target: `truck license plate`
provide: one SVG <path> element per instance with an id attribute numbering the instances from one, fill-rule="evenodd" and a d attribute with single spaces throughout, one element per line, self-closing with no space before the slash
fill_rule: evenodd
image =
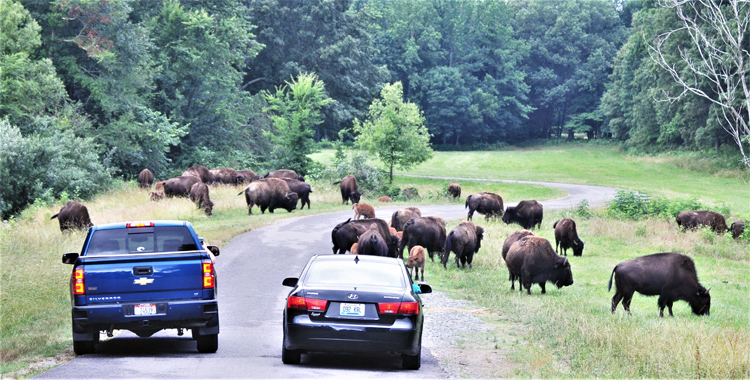
<path id="1" fill-rule="evenodd" d="M 154 304 L 136 304 L 138 305 L 134 305 L 134 315 L 152 315 L 156 314 L 156 305 Z"/>
<path id="2" fill-rule="evenodd" d="M 340 315 L 345 316 L 365 316 L 365 304 L 340 303 Z"/>

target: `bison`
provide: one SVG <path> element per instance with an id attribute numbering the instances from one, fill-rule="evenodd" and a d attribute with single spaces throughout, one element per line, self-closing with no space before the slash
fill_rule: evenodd
<path id="1" fill-rule="evenodd" d="M 377 199 L 378 202 L 387 203 L 393 202 L 393 200 L 391 197 L 387 196 L 382 196 Z"/>
<path id="2" fill-rule="evenodd" d="M 391 235 L 386 222 L 380 219 L 373 219 L 351 220 L 351 218 L 346 221 L 335 226 L 331 233 L 331 237 L 333 245 L 332 249 L 334 254 L 342 254 L 349 250 L 352 245 L 359 240 L 360 236 L 365 233 L 368 228 L 373 224 L 377 225 L 379 233 L 384 239 L 388 247 L 388 257 L 396 257 L 399 240 L 397 236 Z"/>
<path id="3" fill-rule="evenodd" d="M 138 176 L 138 182 L 139 186 L 141 189 L 145 189 L 150 188 L 154 181 L 154 176 L 152 172 L 148 169 L 146 168 L 141 171 Z"/>
<path id="4" fill-rule="evenodd" d="M 730 227 L 729 230 L 732 234 L 733 239 L 739 239 L 740 237 L 743 233 L 745 229 L 745 223 L 742 219 L 737 221 L 733 222 Z"/>
<path id="5" fill-rule="evenodd" d="M 310 203 L 309 194 L 313 192 L 311 186 L 306 182 L 295 179 L 285 178 L 280 179 L 285 180 L 291 191 L 297 193 L 301 204 L 300 210 L 304 208 L 305 204 L 307 204 L 309 210 L 310 208 Z"/>
<path id="6" fill-rule="evenodd" d="M 215 185 L 220 184 L 232 185 L 236 185 L 240 183 L 244 183 L 244 180 L 240 182 L 238 181 L 239 174 L 233 169 L 225 167 L 214 169 L 209 171 L 211 175 L 212 179 L 211 183 Z"/>
<path id="7" fill-rule="evenodd" d="M 304 177 L 299 175 L 293 170 L 284 169 L 280 169 L 273 172 L 270 172 L 265 175 L 264 178 L 286 178 L 299 180 L 304 182 Z"/>
<path id="8" fill-rule="evenodd" d="M 545 283 L 549 281 L 559 288 L 573 284 L 573 278 L 570 264 L 567 258 L 562 257 L 556 254 L 548 240 L 537 236 L 527 236 L 512 244 L 506 256 L 509 273 L 512 281 L 518 277 L 520 285 L 519 290 L 523 291 L 524 287 L 529 295 L 531 285 L 536 283 L 542 288 L 541 294 L 546 293 Z"/>
<path id="9" fill-rule="evenodd" d="M 613 277 L 616 285 L 616 292 L 612 299 L 612 313 L 614 313 L 618 304 L 622 299 L 623 306 L 627 313 L 630 314 L 630 304 L 635 291 L 647 296 L 658 296 L 659 316 L 663 317 L 664 308 L 668 306 L 669 316 L 673 316 L 672 307 L 675 301 L 683 300 L 689 303 L 693 313 L 697 315 L 710 315 L 710 298 L 709 289 L 704 288 L 698 281 L 697 273 L 693 260 L 688 256 L 676 253 L 657 253 L 621 262 L 615 266 L 609 280 L 608 291 L 611 290 Z"/>
<path id="10" fill-rule="evenodd" d="M 695 229 L 700 226 L 708 226 L 716 233 L 724 233 L 727 229 L 725 218 L 719 213 L 712 211 L 703 210 L 701 211 L 682 211 L 677 215 L 676 220 L 678 226 L 686 230 L 689 229 Z"/>
<path id="11" fill-rule="evenodd" d="M 164 189 L 164 185 L 166 181 L 160 181 L 155 184 L 155 190 L 162 190 Z"/>
<path id="12" fill-rule="evenodd" d="M 462 268 L 468 263 L 470 269 L 472 267 L 473 254 L 478 252 L 483 238 L 484 228 L 477 226 L 472 221 L 464 221 L 452 229 L 445 240 L 444 248 L 441 262 L 447 270 L 447 263 L 451 252 L 455 252 L 456 256 L 455 260 L 457 267 Z"/>
<path id="13" fill-rule="evenodd" d="M 421 217 L 421 211 L 416 207 L 406 207 L 408 208 L 403 208 L 396 211 L 392 214 L 391 222 L 391 226 L 398 231 L 403 231 L 404 225 L 411 219 L 417 217 Z"/>
<path id="14" fill-rule="evenodd" d="M 482 193 L 476 193 L 468 196 L 465 203 L 465 208 L 470 208 L 467 216 L 467 220 L 471 220 L 475 211 L 486 216 L 484 218 L 489 219 L 495 217 L 501 217 L 503 214 L 503 201 L 501 196 L 493 193 L 484 192 Z"/>
<path id="15" fill-rule="evenodd" d="M 152 191 L 150 194 L 150 200 L 153 201 L 158 201 L 164 198 L 165 195 L 163 191 Z"/>
<path id="16" fill-rule="evenodd" d="M 377 224 L 373 223 L 358 240 L 357 253 L 359 255 L 388 256 L 388 245 L 385 239 L 380 232 Z"/>
<path id="17" fill-rule="evenodd" d="M 260 209 L 263 214 L 267 208 L 272 213 L 277 208 L 282 208 L 290 212 L 295 209 L 298 202 L 298 197 L 297 193 L 291 192 L 285 180 L 274 178 L 265 178 L 265 179 L 252 182 L 244 191 L 246 201 L 248 208 L 248 214 L 252 216 L 252 207 L 256 204 Z"/>
<path id="18" fill-rule="evenodd" d="M 350 199 L 352 203 L 359 203 L 361 196 L 356 179 L 353 175 L 349 175 L 341 180 L 333 183 L 336 184 L 340 184 L 340 189 L 343 202 L 341 203 L 346 204 Z"/>
<path id="19" fill-rule="evenodd" d="M 508 266 L 507 258 L 507 254 L 512 244 L 523 238 L 527 236 L 534 236 L 533 232 L 526 230 L 520 230 L 514 232 L 506 238 L 503 245 L 501 254 L 503 259 L 506 263 L 506 266 Z M 512 283 L 511 290 L 514 290 L 515 278 L 510 274 L 509 279 Z M 521 286 L 520 281 L 518 286 Z"/>
<path id="20" fill-rule="evenodd" d="M 375 218 L 375 213 L 374 209 L 371 205 L 362 203 L 353 203 L 352 208 L 354 211 L 354 219 L 356 220 L 362 217 L 370 219 Z"/>
<path id="21" fill-rule="evenodd" d="M 63 232 L 69 229 L 82 229 L 93 226 L 86 206 L 76 201 L 68 201 L 61 209 L 58 213 L 51 216 L 50 220 L 53 219 L 58 218 L 60 229 Z"/>
<path id="22" fill-rule="evenodd" d="M 567 256 L 567 249 L 572 247 L 574 256 L 582 256 L 582 252 L 584 248 L 584 242 L 578 238 L 575 221 L 568 218 L 564 218 L 554 223 L 553 225 L 556 243 L 555 252 L 558 252 L 558 246 L 562 249 L 565 256 Z"/>
<path id="23" fill-rule="evenodd" d="M 202 182 L 196 182 L 191 188 L 189 195 L 190 200 L 194 202 L 198 208 L 203 209 L 208 216 L 212 215 L 213 202 L 210 199 L 209 193 L 209 189 L 208 185 Z"/>
<path id="24" fill-rule="evenodd" d="M 202 165 L 197 165 L 187 169 L 187 170 L 182 173 L 182 176 L 192 176 L 197 177 L 203 182 L 209 184 L 211 183 L 211 177 L 210 172 L 208 168 Z"/>
<path id="25" fill-rule="evenodd" d="M 237 184 L 244 183 L 248 183 L 248 184 L 254 181 L 263 178 L 259 176 L 252 170 L 246 169 L 248 170 L 237 170 L 237 177 L 235 180 Z"/>
<path id="26" fill-rule="evenodd" d="M 356 242 L 351 246 L 350 251 L 350 253 L 354 255 L 356 255 L 358 254 L 357 250 L 358 246 L 358 242 Z"/>
<path id="27" fill-rule="evenodd" d="M 193 176 L 182 176 L 174 178 L 167 180 L 164 184 L 164 192 L 167 197 L 188 197 L 192 186 L 196 183 L 201 182 L 200 178 Z"/>
<path id="28" fill-rule="evenodd" d="M 522 200 L 514 207 L 507 207 L 501 220 L 507 224 L 516 223 L 520 225 L 525 229 L 532 229 L 534 226 L 541 227 L 543 216 L 543 206 L 535 200 Z"/>
<path id="29" fill-rule="evenodd" d="M 456 198 L 460 198 L 461 194 L 461 188 L 459 184 L 455 182 L 450 182 L 448 186 L 447 193 L 453 197 L 454 199 Z"/>
<path id="30" fill-rule="evenodd" d="M 421 246 L 417 245 L 410 250 L 408 259 L 406 265 L 409 270 L 410 276 L 413 268 L 414 272 L 414 280 L 419 280 L 419 274 L 420 268 L 422 273 L 421 280 L 424 281 L 424 270 L 426 263 L 425 249 Z"/>
<path id="31" fill-rule="evenodd" d="M 408 246 L 409 251 L 418 244 L 428 250 L 430 259 L 434 262 L 434 253 L 440 255 L 444 247 L 446 238 L 446 232 L 445 221 L 442 217 L 431 216 L 429 217 L 418 217 L 410 219 L 403 228 L 403 236 L 399 244 L 398 253 L 400 258 L 403 258 L 403 249 Z"/>

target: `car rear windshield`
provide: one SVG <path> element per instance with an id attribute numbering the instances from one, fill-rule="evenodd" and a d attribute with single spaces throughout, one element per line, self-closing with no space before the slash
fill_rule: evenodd
<path id="1" fill-rule="evenodd" d="M 405 288 L 405 283 L 404 276 L 401 269 L 396 263 L 356 262 L 353 260 L 349 261 L 314 261 L 309 268 L 304 280 L 304 284 L 313 286 L 320 285 L 343 284 L 348 284 L 364 286 L 371 286 L 394 287 Z"/>
<path id="2" fill-rule="evenodd" d="M 166 226 L 162 227 L 149 227 L 100 230 L 95 231 L 91 238 L 86 254 L 87 256 L 120 254 L 189 251 L 198 249 L 188 228 L 184 226 Z"/>

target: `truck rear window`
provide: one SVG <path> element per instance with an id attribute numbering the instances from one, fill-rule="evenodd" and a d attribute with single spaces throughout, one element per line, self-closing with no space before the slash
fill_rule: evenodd
<path id="1" fill-rule="evenodd" d="M 198 249 L 188 228 L 184 226 L 165 226 L 163 227 L 149 227 L 100 230 L 95 231 L 91 238 L 85 256 L 142 253 L 192 251 Z"/>

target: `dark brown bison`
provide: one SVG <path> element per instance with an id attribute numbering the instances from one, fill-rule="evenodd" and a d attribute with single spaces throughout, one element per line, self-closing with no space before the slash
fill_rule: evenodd
<path id="1" fill-rule="evenodd" d="M 138 176 L 138 183 L 140 188 L 145 189 L 150 188 L 154 181 L 154 176 L 152 172 L 148 169 L 146 168 L 141 171 Z"/>
<path id="2" fill-rule="evenodd" d="M 709 289 L 704 288 L 698 281 L 696 269 L 693 261 L 690 257 L 676 253 L 657 253 L 621 262 L 613 268 L 607 291 L 611 290 L 613 277 L 616 285 L 616 292 L 612 299 L 612 313 L 614 313 L 618 304 L 622 300 L 624 309 L 630 315 L 630 302 L 635 291 L 647 296 L 659 295 L 658 302 L 661 318 L 666 305 L 669 311 L 669 316 L 673 316 L 672 307 L 675 301 L 683 300 L 689 303 L 694 314 L 701 315 L 710 315 L 710 298 Z"/>
<path id="3" fill-rule="evenodd" d="M 189 168 L 181 174 L 184 176 L 194 176 L 199 178 L 203 182 L 209 184 L 212 182 L 211 176 L 210 172 L 208 168 L 202 165 L 196 165 Z"/>
<path id="4" fill-rule="evenodd" d="M 725 218 L 719 213 L 712 211 L 703 210 L 701 211 L 682 211 L 677 215 L 676 220 L 678 226 L 686 230 L 691 229 L 689 230 L 695 229 L 700 226 L 708 226 L 716 233 L 724 233 L 727 229 Z"/>
<path id="5" fill-rule="evenodd" d="M 392 214 L 391 222 L 391 226 L 398 231 L 403 231 L 404 225 L 411 219 L 417 217 L 421 217 L 421 211 L 416 207 L 406 207 L 408 208 L 403 208 L 396 211 Z"/>
<path id="6" fill-rule="evenodd" d="M 286 169 L 282 169 L 267 173 L 263 178 L 286 178 L 299 180 L 304 182 L 304 177 L 297 174 L 295 171 Z"/>
<path id="7" fill-rule="evenodd" d="M 506 266 L 508 266 L 507 258 L 507 254 L 512 244 L 521 239 L 527 236 L 534 236 L 533 232 L 526 230 L 520 230 L 514 232 L 506 238 L 503 245 L 501 254 L 503 259 L 506 263 Z M 512 275 L 508 277 L 512 283 L 511 290 L 514 290 L 515 279 Z M 521 286 L 520 283 L 519 281 L 519 286 Z"/>
<path id="8" fill-rule="evenodd" d="M 333 245 L 332 249 L 334 254 L 342 254 L 351 249 L 351 246 L 358 241 L 360 237 L 372 224 L 376 224 L 380 234 L 384 239 L 388 247 L 388 257 L 396 257 L 397 250 L 399 241 L 398 237 L 390 234 L 390 230 L 385 221 L 378 219 L 372 219 L 352 220 L 350 219 L 345 222 L 337 224 L 332 231 L 331 236 Z"/>
<path id="9" fill-rule="evenodd" d="M 739 239 L 739 238 L 743 233 L 745 229 L 745 223 L 742 219 L 737 221 L 733 222 L 728 230 L 732 233 L 732 237 L 735 239 Z"/>
<path id="10" fill-rule="evenodd" d="M 297 193 L 301 204 L 300 210 L 304 208 L 305 204 L 307 204 L 309 210 L 310 208 L 310 203 L 309 194 L 313 192 L 310 185 L 307 183 L 296 179 L 282 178 L 282 180 L 286 181 L 291 191 Z"/>
<path id="11" fill-rule="evenodd" d="M 248 183 L 248 184 L 254 181 L 263 178 L 259 176 L 252 170 L 246 169 L 248 170 L 237 170 L 237 175 L 236 182 L 237 184 L 244 183 Z"/>
<path id="12" fill-rule="evenodd" d="M 234 185 L 238 184 L 238 174 L 235 170 L 227 167 L 221 167 L 223 168 L 212 169 L 209 171 L 211 175 L 212 181 L 211 183 L 215 185 L 222 184 L 230 185 Z M 243 181 L 239 183 L 245 183 Z"/>
<path id="13" fill-rule="evenodd" d="M 212 209 L 214 205 L 210 198 L 209 193 L 209 189 L 208 185 L 202 182 L 196 182 L 191 188 L 189 195 L 190 200 L 194 202 L 198 208 L 203 209 L 208 216 L 212 216 Z"/>
<path id="14" fill-rule="evenodd" d="M 284 180 L 276 178 L 264 178 L 264 179 L 252 182 L 244 191 L 246 201 L 248 208 L 248 214 L 252 216 L 252 207 L 256 204 L 260 209 L 263 214 L 267 208 L 272 213 L 277 208 L 282 208 L 290 212 L 295 209 L 298 202 L 298 197 L 297 193 L 291 192 L 288 185 Z"/>
<path id="15" fill-rule="evenodd" d="M 458 183 L 454 182 L 450 182 L 447 190 L 448 194 L 452 196 L 454 198 L 460 198 L 461 194 L 461 187 Z"/>
<path id="16" fill-rule="evenodd" d="M 472 267 L 473 254 L 478 252 L 483 238 L 484 228 L 477 226 L 472 221 L 463 221 L 458 226 L 454 227 L 446 237 L 441 262 L 447 270 L 447 264 L 451 251 L 457 255 L 455 259 L 457 267 L 464 267 L 468 263 L 470 269 Z"/>
<path id="17" fill-rule="evenodd" d="M 476 193 L 468 196 L 465 203 L 465 208 L 470 208 L 467 216 L 467 220 L 471 220 L 475 211 L 486 216 L 484 218 L 489 219 L 495 217 L 501 217 L 503 214 L 503 201 L 501 196 L 493 193 L 484 192 L 482 193 Z"/>
<path id="18" fill-rule="evenodd" d="M 53 215 L 50 219 L 54 219 L 57 218 L 59 223 L 60 228 L 63 232 L 69 229 L 84 229 L 93 226 L 86 206 L 76 201 L 68 201 L 61 209 L 58 213 Z"/>
<path id="19" fill-rule="evenodd" d="M 398 248 L 398 257 L 403 258 L 403 254 L 404 248 L 408 247 L 409 252 L 414 246 L 419 245 L 428 250 L 429 257 L 434 263 L 434 256 L 436 252 L 440 256 L 444 248 L 446 237 L 445 219 L 435 216 L 428 217 L 421 217 L 411 218 L 404 227 L 403 231 L 403 235 Z"/>
<path id="20" fill-rule="evenodd" d="M 534 226 L 541 227 L 543 216 L 543 206 L 535 200 L 522 200 L 514 207 L 507 207 L 501 220 L 507 224 L 516 223 L 521 225 L 525 229 L 532 229 Z"/>
<path id="21" fill-rule="evenodd" d="M 346 204 L 350 199 L 352 203 L 360 203 L 361 194 L 358 189 L 358 185 L 356 179 L 353 175 L 349 175 L 340 181 L 334 182 L 334 184 L 340 184 L 340 188 L 342 199 L 342 203 Z"/>
<path id="22" fill-rule="evenodd" d="M 564 218 L 554 223 L 553 225 L 556 243 L 555 252 L 558 252 L 558 246 L 562 249 L 565 256 L 567 256 L 567 249 L 572 247 L 574 256 L 582 256 L 582 252 L 584 248 L 584 242 L 578 238 L 575 221 L 568 218 Z"/>
<path id="23" fill-rule="evenodd" d="M 519 290 L 523 291 L 524 287 L 529 295 L 531 285 L 535 283 L 541 287 L 542 294 L 546 293 L 545 283 L 549 281 L 559 288 L 573 284 L 573 278 L 570 264 L 567 258 L 562 257 L 556 254 L 548 240 L 537 236 L 527 236 L 514 243 L 510 248 L 506 257 L 509 273 L 512 281 L 518 277 L 520 285 Z"/>
<path id="24" fill-rule="evenodd" d="M 379 231 L 378 224 L 372 223 L 368 229 L 361 236 L 358 241 L 358 245 L 356 250 L 358 255 L 388 256 L 388 246 L 385 239 Z"/>
<path id="25" fill-rule="evenodd" d="M 167 180 L 164 184 L 164 192 L 167 197 L 188 197 L 192 186 L 196 183 L 201 182 L 200 178 L 193 176 L 182 176 L 174 178 Z"/>

